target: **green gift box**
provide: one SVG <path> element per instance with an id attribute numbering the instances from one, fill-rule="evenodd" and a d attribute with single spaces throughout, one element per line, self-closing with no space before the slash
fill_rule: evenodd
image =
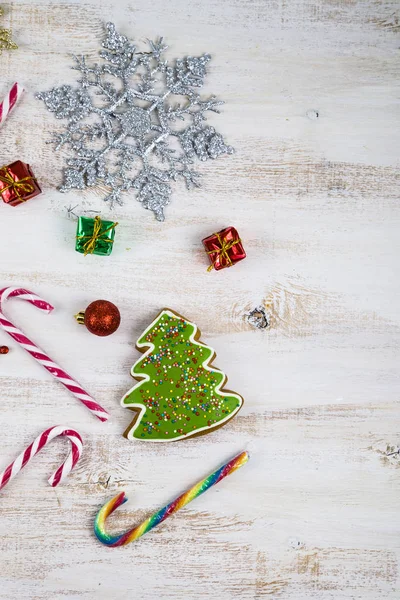
<path id="1" fill-rule="evenodd" d="M 94 254 L 104 256 L 110 255 L 113 248 L 115 233 L 115 228 L 118 224 L 117 222 L 107 221 L 103 221 L 98 215 L 94 218 L 80 217 L 78 219 L 75 250 L 85 255 L 90 254 Z"/>

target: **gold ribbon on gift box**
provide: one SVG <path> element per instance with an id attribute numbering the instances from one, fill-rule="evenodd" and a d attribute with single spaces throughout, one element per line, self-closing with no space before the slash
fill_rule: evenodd
<path id="1" fill-rule="evenodd" d="M 210 255 L 216 253 L 217 255 L 210 265 L 207 270 L 209 272 L 213 269 L 215 265 L 218 260 L 225 259 L 228 267 L 232 266 L 232 260 L 228 253 L 231 248 L 235 245 L 241 242 L 241 239 L 239 238 L 235 240 L 228 241 L 224 239 L 222 239 L 219 233 L 212 234 L 217 237 L 218 242 L 221 247 L 214 250 L 208 251 L 207 250 L 207 254 Z"/>
<path id="2" fill-rule="evenodd" d="M 94 220 L 94 227 L 92 235 L 85 235 L 75 236 L 79 239 L 84 239 L 88 240 L 83 244 L 84 256 L 88 254 L 93 254 L 95 249 L 96 243 L 100 240 L 109 243 L 113 244 L 115 241 L 103 236 L 104 236 L 118 225 L 118 222 L 114 223 L 102 232 L 101 231 L 102 221 L 100 217 L 96 216 Z"/>
<path id="3" fill-rule="evenodd" d="M 11 30 L 0 28 L 0 53 L 1 55 L 3 49 L 17 49 L 18 47 L 17 45 L 11 38 L 12 33 Z M 3 12 L 2 8 L 0 8 L 0 16 L 2 16 Z"/>
<path id="4" fill-rule="evenodd" d="M 6 186 L 0 189 L 0 196 L 4 192 L 8 190 L 12 190 L 21 202 L 25 202 L 27 199 L 22 196 L 21 193 L 26 194 L 30 194 L 35 191 L 35 187 L 31 184 L 25 182 L 30 181 L 34 181 L 34 177 L 30 176 L 23 178 L 18 180 L 14 179 L 12 172 L 7 168 L 9 167 L 5 166 L 0 169 L 0 181 L 7 184 Z"/>

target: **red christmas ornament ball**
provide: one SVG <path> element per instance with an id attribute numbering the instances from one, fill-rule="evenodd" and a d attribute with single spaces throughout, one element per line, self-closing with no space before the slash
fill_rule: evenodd
<path id="1" fill-rule="evenodd" d="M 100 336 L 108 336 L 115 332 L 119 327 L 121 318 L 119 310 L 115 304 L 105 300 L 97 300 L 90 304 L 85 311 L 84 316 L 84 323 L 88 330 L 95 335 Z"/>
<path id="2" fill-rule="evenodd" d="M 4 345 L 0 347 L 0 354 L 8 354 L 9 350 L 9 347 Z"/>

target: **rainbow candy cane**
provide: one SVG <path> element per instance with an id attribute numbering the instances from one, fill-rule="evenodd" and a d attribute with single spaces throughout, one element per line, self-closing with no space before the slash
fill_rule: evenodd
<path id="1" fill-rule="evenodd" d="M 2 303 L 9 298 L 13 298 L 17 297 L 34 305 L 35 307 L 48 313 L 55 308 L 50 304 L 35 294 L 23 288 L 17 288 L 9 287 L 4 289 L 0 290 L 0 326 L 48 371 L 59 381 L 102 422 L 108 421 L 109 415 L 78 383 L 24 334 L 9 321 L 7 320 L 2 312 Z"/>
<path id="2" fill-rule="evenodd" d="M 7 118 L 9 114 L 22 96 L 24 89 L 20 84 L 16 83 L 15 82 L 3 100 L 0 104 L 0 127 Z"/>
<path id="3" fill-rule="evenodd" d="M 66 460 L 55 472 L 48 481 L 51 486 L 55 487 L 62 482 L 75 466 L 81 456 L 83 447 L 82 439 L 79 433 L 72 429 L 62 426 L 55 426 L 45 431 L 35 439 L 33 443 L 12 462 L 0 475 L 0 490 L 12 479 L 18 474 L 21 470 L 39 451 L 56 437 L 61 436 L 67 437 L 71 443 L 71 450 Z"/>
<path id="4" fill-rule="evenodd" d="M 120 506 L 126 502 L 128 498 L 125 496 L 125 492 L 121 492 L 102 507 L 95 518 L 94 528 L 94 532 L 99 541 L 108 546 L 113 547 L 126 545 L 142 536 L 177 511 L 218 483 L 223 479 L 247 463 L 249 456 L 247 452 L 242 452 L 230 461 L 204 479 L 200 481 L 187 491 L 151 516 L 141 524 L 123 534 L 115 536 L 108 534 L 105 530 L 105 524 L 107 517 L 115 511 Z"/>

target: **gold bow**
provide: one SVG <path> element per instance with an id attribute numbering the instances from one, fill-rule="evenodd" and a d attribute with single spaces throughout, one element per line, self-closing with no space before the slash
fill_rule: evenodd
<path id="1" fill-rule="evenodd" d="M 94 227 L 92 235 L 83 235 L 77 236 L 77 239 L 84 239 L 88 240 L 83 244 L 84 255 L 85 257 L 88 253 L 93 254 L 95 249 L 96 244 L 98 240 L 113 244 L 115 241 L 105 237 L 102 237 L 118 225 L 118 222 L 114 223 L 101 233 L 102 222 L 100 217 L 96 216 L 94 220 Z"/>
<path id="2" fill-rule="evenodd" d="M 18 47 L 16 43 L 11 39 L 11 35 L 12 35 L 11 31 L 6 29 L 1 28 L 0 31 L 0 54 L 2 53 L 2 49 L 17 49 Z M 3 14 L 3 11 L 0 7 L 0 16 L 4 15 Z"/>
<path id="3" fill-rule="evenodd" d="M 220 233 L 213 233 L 217 238 L 218 242 L 221 247 L 207 252 L 208 255 L 216 253 L 217 255 L 214 260 L 212 264 L 208 267 L 207 271 L 209 272 L 213 269 L 216 262 L 221 259 L 225 259 L 229 267 L 233 265 L 231 258 L 227 252 L 235 245 L 241 242 L 241 239 L 239 238 L 235 240 L 228 241 L 224 239 L 221 239 Z"/>
<path id="4" fill-rule="evenodd" d="M 6 29 L 0 29 L 0 53 L 1 55 L 3 49 L 13 50 L 14 49 L 18 49 L 18 47 L 16 43 L 11 39 L 11 31 Z"/>
<path id="5" fill-rule="evenodd" d="M 2 167 L 0 170 L 0 181 L 7 184 L 6 186 L 0 189 L 0 194 L 10 189 L 14 192 L 17 197 L 21 202 L 25 202 L 27 199 L 22 196 L 20 192 L 26 194 L 30 194 L 34 192 L 35 188 L 33 184 L 23 182 L 30 181 L 34 181 L 34 177 L 30 176 L 17 180 L 13 178 L 12 172 L 6 167 Z"/>

